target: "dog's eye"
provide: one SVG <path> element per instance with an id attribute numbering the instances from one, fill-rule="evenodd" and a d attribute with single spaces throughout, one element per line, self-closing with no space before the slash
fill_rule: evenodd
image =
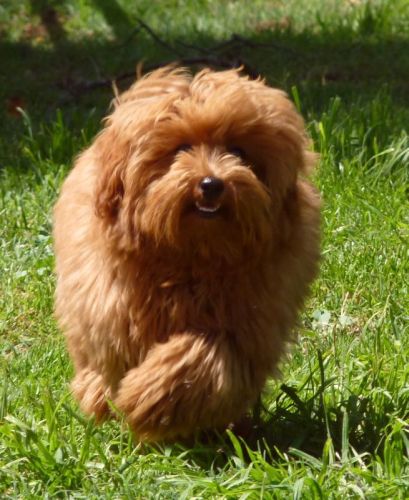
<path id="1" fill-rule="evenodd" d="M 244 150 L 239 147 L 233 146 L 235 147 L 230 147 L 227 152 L 239 158 L 244 159 L 245 159 L 246 156 Z"/>
<path id="2" fill-rule="evenodd" d="M 175 150 L 175 154 L 177 154 L 181 152 L 186 152 L 191 150 L 192 149 L 192 145 L 188 144 L 180 144 Z"/>

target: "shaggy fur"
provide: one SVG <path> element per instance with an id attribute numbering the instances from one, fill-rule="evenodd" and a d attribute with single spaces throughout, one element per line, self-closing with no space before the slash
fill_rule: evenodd
<path id="1" fill-rule="evenodd" d="M 197 429 L 221 427 L 239 418 L 255 402 L 268 376 L 273 374 L 289 340 L 310 282 L 316 274 L 319 251 L 319 198 L 304 177 L 316 159 L 309 150 L 303 121 L 283 92 L 240 76 L 237 71 L 214 72 L 206 69 L 193 77 L 184 69 L 164 68 L 141 79 L 119 97 L 104 129 L 78 160 L 64 184 L 56 209 L 54 230 L 57 274 L 56 313 L 66 336 L 76 374 L 71 387 L 84 412 L 101 419 L 109 414 L 108 399 L 124 413 L 139 440 L 171 439 L 192 434 Z M 224 190 L 207 199 L 201 183 L 206 176 L 223 180 Z"/>

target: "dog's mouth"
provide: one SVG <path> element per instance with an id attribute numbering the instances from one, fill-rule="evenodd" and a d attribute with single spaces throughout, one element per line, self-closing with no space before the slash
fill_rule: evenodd
<path id="1" fill-rule="evenodd" d="M 205 205 L 198 201 L 196 201 L 195 204 L 196 211 L 199 216 L 205 218 L 214 218 L 220 215 L 222 208 L 221 203 L 218 203 L 214 205 Z"/>

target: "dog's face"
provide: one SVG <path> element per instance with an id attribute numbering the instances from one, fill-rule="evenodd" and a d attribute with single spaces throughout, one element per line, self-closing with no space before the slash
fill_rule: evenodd
<path id="1" fill-rule="evenodd" d="M 186 72 L 167 68 L 153 73 L 138 82 L 119 98 L 119 102 L 94 146 L 102 171 L 96 193 L 97 212 L 106 222 L 126 237 L 130 247 L 142 238 L 153 242 L 158 247 L 165 246 L 206 256 L 223 255 L 227 261 L 233 261 L 262 248 L 273 239 L 285 201 L 293 190 L 299 171 L 306 169 L 313 157 L 306 149 L 307 143 L 303 121 L 282 92 L 265 86 L 261 81 L 251 81 L 234 71 L 219 72 L 203 71 L 192 79 Z"/>

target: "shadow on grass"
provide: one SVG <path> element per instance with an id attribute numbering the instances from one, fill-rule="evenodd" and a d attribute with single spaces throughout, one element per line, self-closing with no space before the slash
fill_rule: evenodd
<path id="1" fill-rule="evenodd" d="M 2 64 L 0 75 L 0 98 L 5 104 L 0 111 L 5 132 L 16 118 L 13 108 L 20 104 L 36 122 L 53 116 L 55 109 L 62 108 L 66 114 L 80 108 L 84 111 L 96 106 L 104 113 L 112 95 L 110 88 L 92 88 L 92 82 L 114 79 L 125 72 L 132 73 L 139 62 L 145 61 L 146 65 L 202 56 L 230 62 L 233 67 L 239 61 L 245 62 L 257 73 L 267 77 L 270 84 L 290 89 L 293 84 L 299 87 L 303 108 L 318 114 L 332 95 L 341 95 L 346 103 L 372 99 L 381 86 L 386 86 L 393 99 L 404 106 L 409 106 L 409 42 L 406 38 L 376 37 L 376 25 L 366 22 L 363 33 L 358 35 L 349 28 L 342 26 L 329 32 L 295 34 L 290 28 L 275 31 L 267 27 L 261 27 L 245 38 L 238 36 L 224 42 L 193 31 L 182 36 L 173 32 L 171 40 L 159 40 L 132 20 L 117 1 L 93 0 L 93 6 L 102 13 L 112 30 L 112 39 L 108 40 L 93 36 L 77 41 L 69 40 L 52 1 L 31 0 L 31 11 L 39 17 L 44 28 L 45 43 L 34 45 L 29 42 L 0 42 L 0 57 Z M 120 83 L 126 87 L 132 79 Z"/>
<path id="2" fill-rule="evenodd" d="M 347 432 L 348 442 L 358 453 L 375 452 L 381 444 L 380 439 L 389 420 L 387 409 L 381 413 L 375 410 L 369 398 L 363 398 L 355 394 L 350 395 L 343 403 L 333 407 L 326 407 L 320 398 L 316 401 L 311 400 L 305 401 L 297 400 L 295 390 L 291 390 L 291 397 L 287 397 L 290 389 L 284 386 L 283 391 L 277 400 L 274 412 L 266 417 L 256 435 L 258 440 L 263 440 L 270 449 L 277 449 L 284 453 L 291 448 L 300 449 L 313 456 L 321 456 L 323 448 L 327 439 L 331 439 L 335 450 L 341 454 L 343 443 L 343 432 Z"/>
<path id="3" fill-rule="evenodd" d="M 287 387 L 278 398 L 276 409 L 251 429 L 248 426 L 244 433 L 238 428 L 220 434 L 216 433 L 201 435 L 196 442 L 175 443 L 171 453 L 177 456 L 181 453 L 185 457 L 193 460 L 196 464 L 205 469 L 224 468 L 234 456 L 248 463 L 254 461 L 253 451 L 258 451 L 266 462 L 280 461 L 287 454 L 298 456 L 298 450 L 307 456 L 321 460 L 329 439 L 333 450 L 339 457 L 352 453 L 350 447 L 362 458 L 376 454 L 382 455 L 386 437 L 386 427 L 389 421 L 387 407 L 380 412 L 376 411 L 369 399 L 352 394 L 342 405 L 332 408 L 326 408 L 321 404 L 314 405 L 314 409 L 307 411 L 308 401 L 303 408 L 298 407 L 294 409 L 294 400 L 287 398 Z M 160 445 L 143 445 L 140 451 L 148 453 L 153 450 L 163 452 L 167 448 Z"/>
<path id="4" fill-rule="evenodd" d="M 197 441 L 177 442 L 170 448 L 163 444 L 152 444 L 139 446 L 139 452 L 146 453 L 156 452 L 178 456 L 192 461 L 205 470 L 223 469 L 233 460 L 235 467 L 237 457 L 244 463 L 249 464 L 255 460 L 254 452 L 259 452 L 263 462 L 271 463 L 282 460 L 288 454 L 297 458 L 298 454 L 322 461 L 329 438 L 334 452 L 338 457 L 351 454 L 351 446 L 356 455 L 362 456 L 362 460 L 374 454 L 382 455 L 386 439 L 385 428 L 388 422 L 387 412 L 378 413 L 371 405 L 370 400 L 352 394 L 342 407 L 324 410 L 319 404 L 312 413 L 306 414 L 304 410 L 279 407 L 250 431 L 250 427 L 243 433 L 238 428 L 220 434 L 216 433 L 201 434 Z M 129 466 L 136 459 L 130 459 Z"/>

